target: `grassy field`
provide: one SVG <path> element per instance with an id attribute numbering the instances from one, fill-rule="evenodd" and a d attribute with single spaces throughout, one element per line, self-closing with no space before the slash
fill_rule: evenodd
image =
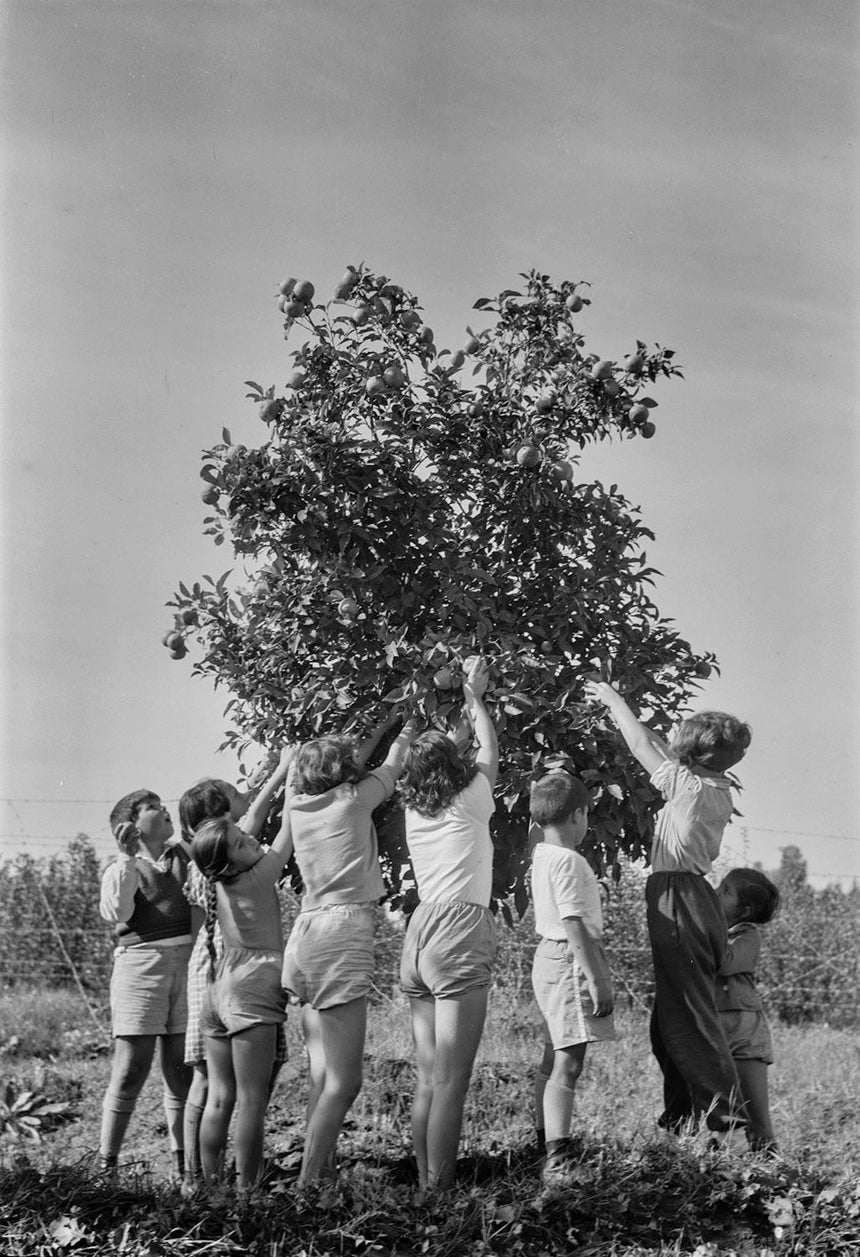
<path id="1" fill-rule="evenodd" d="M 782 1152 L 779 1159 L 709 1150 L 701 1136 L 669 1141 L 655 1130 L 660 1085 L 641 1014 L 620 1015 L 620 1042 L 591 1050 L 580 1089 L 576 1116 L 584 1144 L 577 1186 L 564 1196 L 545 1197 L 532 1147 L 531 1082 L 537 1047 L 529 1003 L 496 990 L 469 1101 L 457 1188 L 445 1199 L 416 1208 L 408 1135 L 408 1109 L 412 1080 L 406 1004 L 382 999 L 372 1011 L 364 1086 L 342 1141 L 338 1186 L 299 1197 L 295 1189 L 303 1126 L 304 1060 L 294 1018 L 289 1024 L 291 1057 L 278 1082 L 268 1121 L 269 1175 L 257 1198 L 240 1205 L 229 1195 L 183 1202 L 172 1183 L 157 1071 L 146 1084 L 124 1151 L 118 1183 L 104 1181 L 95 1163 L 101 1100 L 110 1066 L 106 1040 L 76 994 L 35 992 L 0 996 L 0 1080 L 6 1086 L 0 1186 L 0 1250 L 9 1257 L 116 1253 L 136 1257 L 258 1254 L 267 1257 L 322 1257 L 329 1254 L 430 1254 L 637 1257 L 645 1254 L 828 1257 L 856 1252 L 860 1225 L 860 1051 L 856 1032 L 775 1026 L 777 1062 L 772 1071 L 773 1114 Z M 28 1090 L 69 1106 L 68 1114 L 46 1114 L 39 1143 L 25 1139 L 10 1104 Z"/>

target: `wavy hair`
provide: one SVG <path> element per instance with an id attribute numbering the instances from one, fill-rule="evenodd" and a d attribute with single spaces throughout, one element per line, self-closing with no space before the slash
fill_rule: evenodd
<path id="1" fill-rule="evenodd" d="M 293 791 L 298 794 L 320 795 L 342 784 L 358 782 L 364 774 L 356 759 L 356 745 L 351 738 L 331 735 L 307 742 L 300 746 L 293 761 L 292 774 Z"/>
<path id="2" fill-rule="evenodd" d="M 715 711 L 707 711 L 692 715 L 682 722 L 672 740 L 670 749 L 680 762 L 689 768 L 700 766 L 714 772 L 724 772 L 742 759 L 751 742 L 752 732 L 749 725 L 726 713 Z"/>
<path id="3" fill-rule="evenodd" d="M 454 798 L 473 781 L 480 769 L 464 760 L 448 735 L 437 730 L 428 730 L 413 741 L 405 753 L 399 787 L 399 794 L 404 805 L 426 817 L 435 817 L 451 804 Z"/>

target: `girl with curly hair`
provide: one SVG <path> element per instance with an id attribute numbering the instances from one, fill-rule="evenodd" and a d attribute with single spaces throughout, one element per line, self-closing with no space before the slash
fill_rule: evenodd
<path id="1" fill-rule="evenodd" d="M 490 676 L 485 662 L 476 658 L 463 682 L 465 709 L 478 744 L 474 762 L 469 762 L 445 733 L 429 730 L 416 739 L 406 754 L 400 792 L 406 811 L 406 840 L 421 901 L 409 921 L 399 969 L 401 986 L 410 1001 L 418 1073 L 412 1111 L 412 1134 L 421 1191 L 447 1188 L 453 1181 L 465 1099 L 484 1024 L 497 941 L 494 919 L 490 912 L 493 848 L 488 824 L 495 808 L 493 790 L 499 769 L 496 732 L 483 700 Z"/>

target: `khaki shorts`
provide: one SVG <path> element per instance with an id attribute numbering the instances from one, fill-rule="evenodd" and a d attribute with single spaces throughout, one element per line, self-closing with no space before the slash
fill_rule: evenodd
<path id="1" fill-rule="evenodd" d="M 541 938 L 535 953 L 532 970 L 532 983 L 534 994 L 544 1022 L 545 1040 L 556 1050 L 584 1043 L 615 1040 L 616 1036 L 612 1015 L 597 1018 L 593 1014 L 593 1005 L 584 972 L 577 964 L 567 942 Z"/>
<path id="2" fill-rule="evenodd" d="M 217 967 L 215 980 L 207 988 L 200 1019 L 203 1035 L 219 1038 L 226 1038 L 258 1025 L 283 1023 L 286 1015 L 286 999 L 280 983 L 281 951 L 234 948 L 226 948 Z"/>
<path id="3" fill-rule="evenodd" d="M 375 970 L 373 906 L 368 904 L 345 904 L 327 906 L 299 914 L 289 936 L 283 962 L 282 985 L 294 1000 L 320 1010 L 336 1007 L 370 995 Z"/>
<path id="4" fill-rule="evenodd" d="M 490 984 L 497 947 L 496 922 L 487 907 L 460 901 L 428 901 L 419 903 L 408 924 L 401 957 L 400 972 L 400 988 L 409 998 L 450 998 Z"/>
<path id="5" fill-rule="evenodd" d="M 185 1032 L 187 1023 L 187 971 L 192 948 L 190 944 L 164 947 L 142 945 L 116 948 L 110 986 L 112 1033 L 114 1037 L 173 1035 Z"/>

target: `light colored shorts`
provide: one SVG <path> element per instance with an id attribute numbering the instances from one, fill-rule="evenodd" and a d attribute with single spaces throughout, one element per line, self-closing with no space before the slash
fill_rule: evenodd
<path id="1" fill-rule="evenodd" d="M 217 966 L 215 980 L 208 986 L 201 1014 L 201 1027 L 204 1035 L 219 1038 L 226 1038 L 258 1025 L 283 1023 L 286 1015 L 286 1001 L 280 982 L 281 952 L 260 949 L 226 948 Z"/>
<path id="2" fill-rule="evenodd" d="M 406 931 L 400 963 L 400 985 L 404 994 L 411 998 L 450 998 L 490 984 L 497 947 L 497 934 L 495 920 L 487 907 L 460 901 L 428 901 L 420 903 L 412 915 Z"/>
<path id="3" fill-rule="evenodd" d="M 201 930 L 197 937 L 188 967 L 188 1024 L 185 1029 L 185 1065 L 197 1065 L 206 1060 L 206 1037 L 203 1032 L 202 1018 L 206 995 L 213 977 L 209 961 L 209 949 L 206 945 L 205 931 Z M 287 1039 L 283 1025 L 279 1025 L 275 1045 L 275 1065 L 283 1065 L 289 1054 L 287 1050 Z M 215 927 L 215 946 L 216 964 L 222 953 L 221 931 Z"/>
<path id="4" fill-rule="evenodd" d="M 375 969 L 374 938 L 374 912 L 372 904 L 343 904 L 326 906 L 299 913 L 293 925 L 287 944 L 283 962 L 282 985 L 292 998 L 317 1010 L 323 1010 L 348 1003 L 359 998 L 366 998 L 372 989 Z"/>
<path id="5" fill-rule="evenodd" d="M 772 1065 L 774 1059 L 770 1026 L 763 1011 L 759 1010 L 719 1010 L 720 1022 L 725 1032 L 733 1058 L 742 1060 L 747 1059 L 760 1060 Z"/>
<path id="6" fill-rule="evenodd" d="M 584 973 L 575 960 L 566 941 L 541 939 L 535 952 L 532 970 L 532 984 L 535 998 L 543 1018 L 545 1039 L 555 1050 L 590 1042 L 611 1041 L 616 1038 L 613 1016 L 597 1017 L 593 1016 L 593 1004 Z"/>
<path id="7" fill-rule="evenodd" d="M 114 962 L 110 985 L 112 1031 L 113 1037 L 173 1035 L 185 1032 L 187 1021 L 187 973 L 191 949 L 190 944 L 165 947 L 148 946 L 117 947 L 114 954 Z"/>

